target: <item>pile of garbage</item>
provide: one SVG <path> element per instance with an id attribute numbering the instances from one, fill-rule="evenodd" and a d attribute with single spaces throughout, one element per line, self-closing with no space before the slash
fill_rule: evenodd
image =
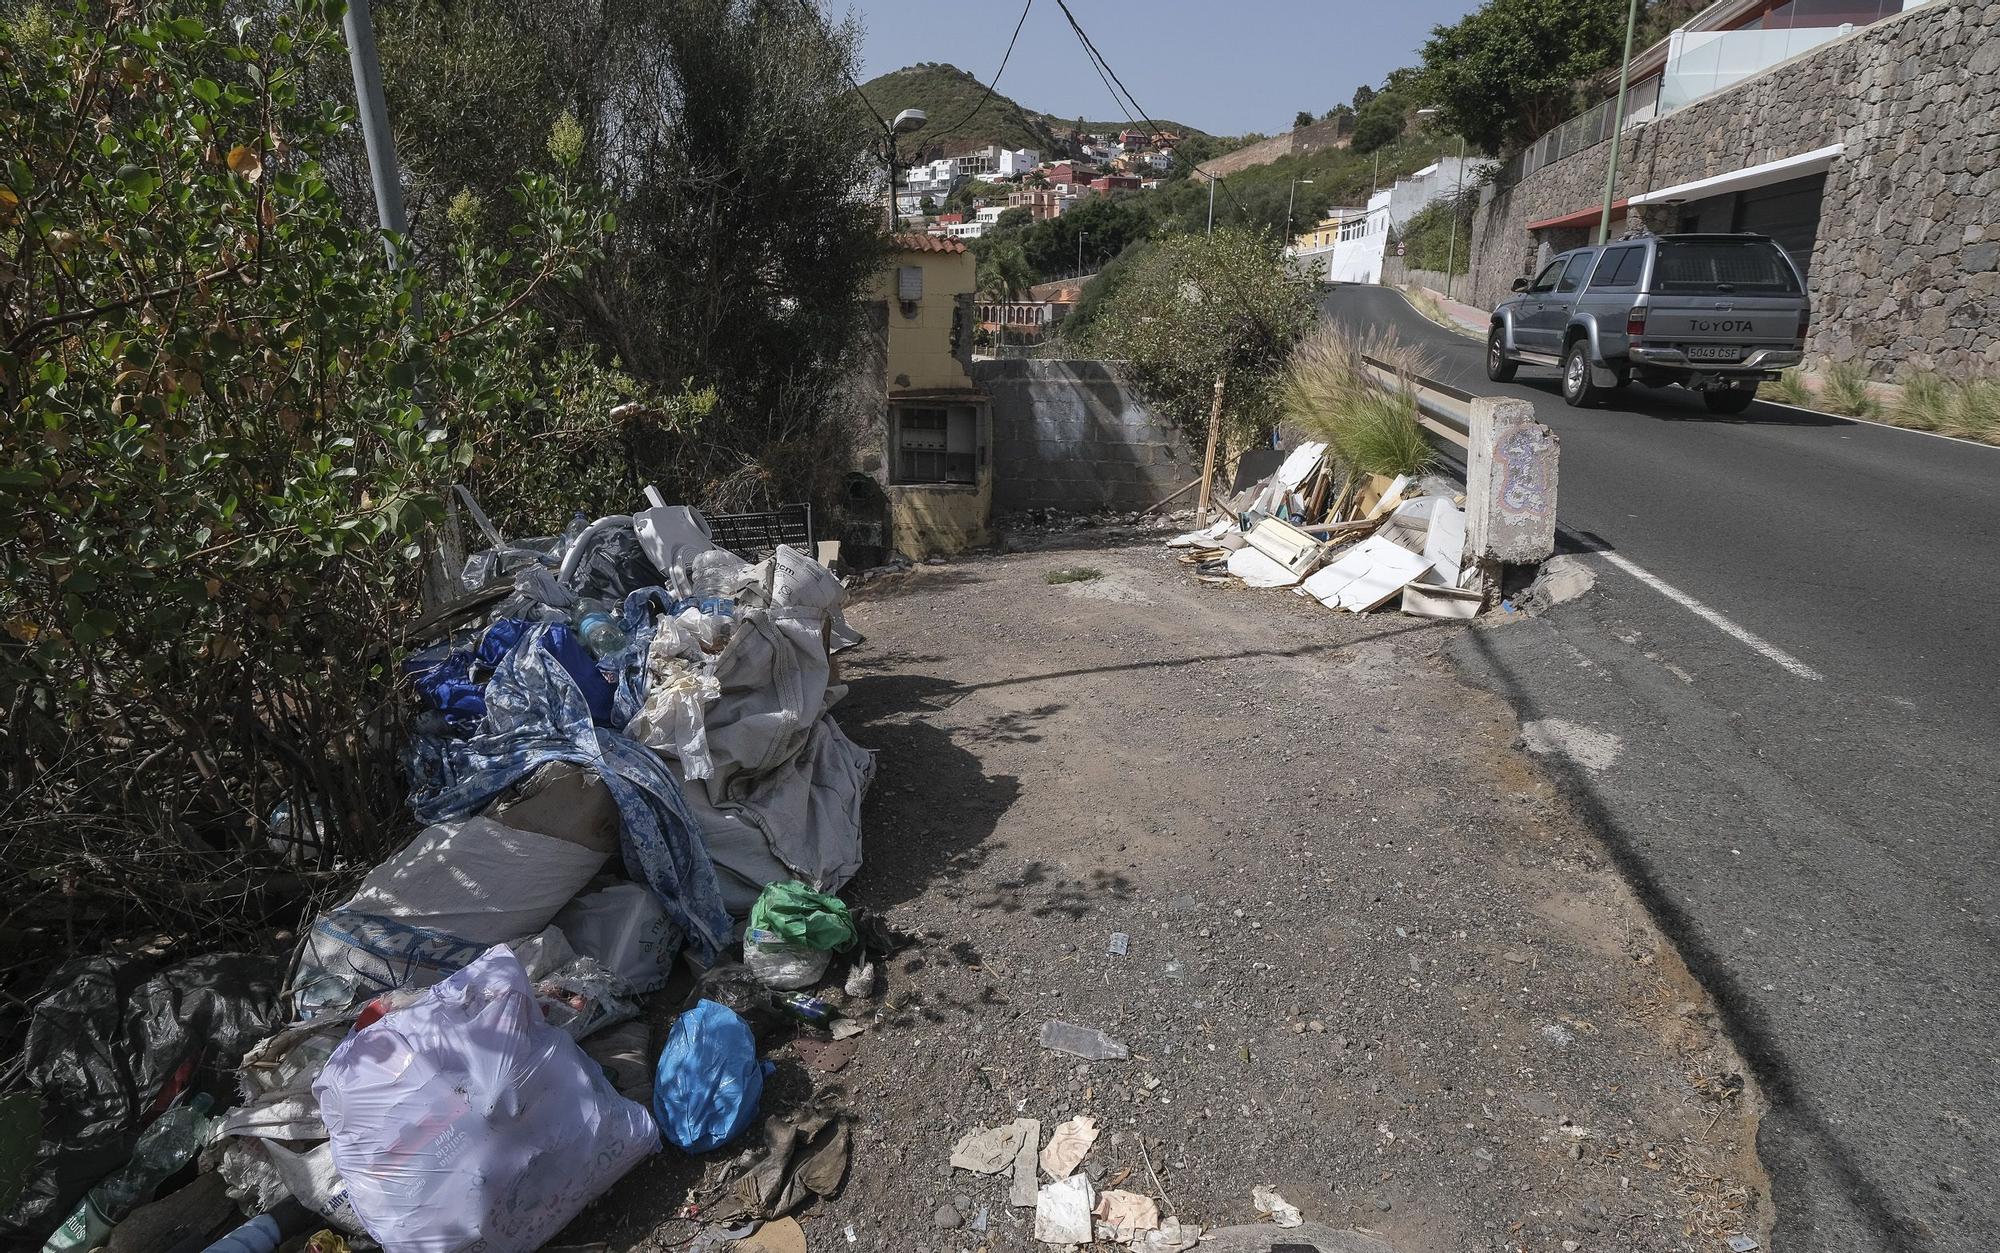
<path id="1" fill-rule="evenodd" d="M 1462 498 L 1426 491 L 1423 483 L 1410 476 L 1345 476 L 1345 486 L 1336 489 L 1336 468 L 1324 443 L 1308 442 L 1297 445 L 1273 473 L 1218 504 L 1223 517 L 1208 526 L 1177 535 L 1166 542 L 1206 582 L 1262 588 L 1289 588 L 1330 608 L 1359 614 L 1374 611 L 1397 599 L 1403 613 L 1432 618 L 1476 617 L 1487 599 L 1476 564 L 1465 561 L 1466 517 Z"/>
<path id="2" fill-rule="evenodd" d="M 0 1105 L 24 1188 L 0 1194 L 0 1232 L 53 1253 L 113 1246 L 164 1207 L 181 1235 L 158 1246 L 197 1249 L 235 1216 L 253 1216 L 225 1245 L 249 1253 L 317 1230 L 316 1249 L 367 1239 L 397 1253 L 535 1250 L 665 1141 L 696 1155 L 734 1143 L 756 1124 L 765 1072 L 759 1045 L 779 1030 L 829 1049 L 863 1030 L 836 1007 L 867 996 L 897 936 L 835 895 L 862 866 L 861 804 L 876 767 L 828 712 L 843 697 L 834 655 L 860 641 L 840 614 L 846 589 L 829 567 L 783 543 L 757 563 L 717 545 L 702 514 L 648 492 L 648 508 L 511 543 L 462 495 L 488 546 L 467 559 L 451 631 L 405 659 L 402 676 L 417 710 L 405 758 L 419 833 L 311 921 L 292 956 L 210 955 L 161 972 L 109 957 L 70 963 L 30 1010 L 24 1093 Z M 743 1160 L 708 1217 L 775 1220 L 838 1188 L 848 1163 L 844 1117 L 766 1120 L 763 1151 Z M 660 1049 L 644 1012 L 691 982 Z M 164 1183 L 195 1178 L 147 1207 Z"/>

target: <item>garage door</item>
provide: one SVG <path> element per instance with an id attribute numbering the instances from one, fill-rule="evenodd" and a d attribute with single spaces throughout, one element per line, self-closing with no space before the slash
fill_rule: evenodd
<path id="1" fill-rule="evenodd" d="M 1820 216 L 1825 174 L 1819 174 L 1695 201 L 1682 207 L 1678 228 L 1685 232 L 1748 232 L 1769 236 L 1785 249 L 1807 280 Z"/>
<path id="2" fill-rule="evenodd" d="M 1803 274 L 1809 271 L 1820 216 L 1825 175 L 1816 175 L 1738 193 L 1733 230 L 1767 235 L 1783 246 Z"/>

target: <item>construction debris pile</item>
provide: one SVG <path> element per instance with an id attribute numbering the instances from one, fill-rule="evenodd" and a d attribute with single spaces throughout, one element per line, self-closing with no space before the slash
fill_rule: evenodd
<path id="1" fill-rule="evenodd" d="M 1478 565 L 1466 560 L 1466 514 L 1462 499 L 1427 493 L 1413 477 L 1345 476 L 1345 486 L 1336 490 L 1338 470 L 1324 443 L 1299 444 L 1272 474 L 1217 505 L 1224 516 L 1211 525 L 1178 535 L 1166 542 L 1203 581 L 1261 588 L 1290 588 L 1333 609 L 1366 614 L 1399 597 L 1404 613 L 1433 618 L 1475 617 L 1487 599 Z"/>
<path id="2" fill-rule="evenodd" d="M 434 619 L 443 635 L 405 661 L 402 676 L 419 711 L 407 755 L 411 811 L 424 828 L 305 927 L 288 969 L 265 957 L 198 958 L 146 983 L 123 983 L 102 959 L 72 964 L 30 1011 L 27 1075 L 44 1118 L 39 1147 L 30 1122 L 25 1199 L 0 1206 L 11 1234 L 52 1253 L 117 1245 L 166 1182 L 197 1177 L 152 1206 L 178 1206 L 182 1248 L 250 1216 L 230 1247 L 247 1252 L 324 1229 L 318 1248 L 368 1239 L 391 1251 L 535 1250 L 666 1140 L 688 1154 L 732 1145 L 757 1126 L 767 1044 L 781 1031 L 833 1070 L 865 1026 L 840 1014 L 872 997 L 880 963 L 900 942 L 882 923 L 834 896 L 862 866 L 861 804 L 876 767 L 828 712 L 843 695 L 834 655 L 859 641 L 841 614 L 845 588 L 828 566 L 783 543 L 756 563 L 717 544 L 703 515 L 648 491 L 649 508 L 575 525 L 557 538 L 509 542 L 462 496 L 489 545 L 464 562 L 462 600 Z M 846 1116 L 823 1110 L 801 1120 L 765 1119 L 761 1145 L 717 1182 L 703 1220 L 776 1221 L 840 1187 L 849 1156 Z M 660 1048 L 645 1013 L 692 982 Z M 292 818 L 292 839 L 311 840 L 310 814 Z"/>

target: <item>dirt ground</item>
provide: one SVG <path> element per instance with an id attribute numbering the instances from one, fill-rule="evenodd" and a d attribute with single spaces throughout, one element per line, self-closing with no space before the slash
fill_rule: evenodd
<path id="1" fill-rule="evenodd" d="M 951 1170 L 951 1147 L 966 1131 L 1032 1116 L 1044 1127 L 1089 1112 L 1102 1130 L 1084 1169 L 1203 1227 L 1255 1222 L 1251 1188 L 1269 1184 L 1313 1221 L 1373 1235 L 1401 1253 L 1483 1250 L 1721 1250 L 1732 1233 L 1766 1238 L 1772 1209 L 1753 1151 L 1757 1099 L 1697 988 L 1528 755 L 1507 706 L 1458 682 L 1438 648 L 1465 624 L 1336 615 L 1298 596 L 1200 585 L 1151 535 L 1117 529 L 1016 540 L 1029 550 L 923 567 L 860 588 L 848 617 L 869 639 L 843 658 L 851 692 L 836 712 L 853 739 L 879 751 L 879 775 L 865 807 L 868 865 L 846 895 L 920 937 L 890 968 L 853 1062 L 832 1075 L 808 1070 L 791 1042 L 776 1048 L 766 1108 L 841 1107 L 858 1120 L 846 1188 L 801 1218 L 810 1250 L 1031 1250 L 1032 1211 L 1008 1209 L 1008 1178 Z M 696 1226 L 669 1216 L 733 1155 L 693 1162 L 671 1149 L 639 1169 L 556 1243 L 604 1239 L 615 1249 L 699 1246 Z M 1130 1046 L 1130 1061 L 1087 1063 L 1039 1047 L 1036 1033 L 1051 1017 L 1102 1030 Z M 1052 586 L 1045 574 L 1082 565 L 1100 577 Z"/>

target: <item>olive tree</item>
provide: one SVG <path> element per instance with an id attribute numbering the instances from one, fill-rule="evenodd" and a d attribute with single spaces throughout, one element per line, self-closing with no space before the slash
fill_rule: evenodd
<path id="1" fill-rule="evenodd" d="M 1172 235 L 1154 241 L 1092 319 L 1096 346 L 1119 362 L 1121 372 L 1155 408 L 1172 418 L 1193 443 L 1204 441 L 1218 378 L 1226 378 L 1223 411 L 1225 434 L 1238 441 L 1268 429 L 1277 420 L 1276 381 L 1292 348 L 1316 321 L 1309 287 L 1282 265 L 1281 248 L 1269 237 L 1231 228 L 1208 235 Z"/>

